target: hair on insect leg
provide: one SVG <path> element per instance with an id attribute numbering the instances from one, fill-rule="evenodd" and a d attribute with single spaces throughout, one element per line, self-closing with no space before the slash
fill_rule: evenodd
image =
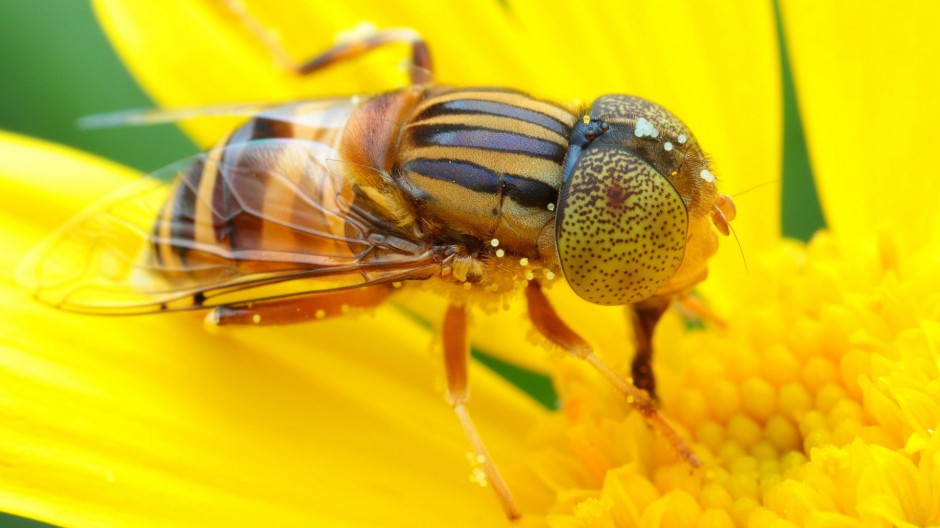
<path id="1" fill-rule="evenodd" d="M 469 342 L 467 336 L 467 314 L 465 306 L 452 304 L 448 308 L 444 319 L 442 332 L 444 359 L 448 398 L 473 451 L 473 461 L 483 473 L 474 479 L 490 487 L 495 491 L 506 516 L 514 524 L 521 516 L 510 491 L 489 453 L 470 416 L 467 407 L 469 392 L 467 384 L 467 363 L 469 355 Z"/>

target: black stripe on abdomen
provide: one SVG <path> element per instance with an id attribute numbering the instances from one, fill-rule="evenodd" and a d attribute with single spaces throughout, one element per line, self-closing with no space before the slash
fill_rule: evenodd
<path id="1" fill-rule="evenodd" d="M 447 159 L 425 159 L 419 158 L 406 163 L 402 168 L 406 171 L 413 172 L 423 176 L 457 184 L 472 191 L 491 194 L 502 193 L 521 205 L 527 207 L 545 208 L 549 203 L 553 204 L 557 202 L 558 190 L 548 184 L 522 176 L 507 174 L 498 174 L 478 165 L 464 161 Z"/>
<path id="2" fill-rule="evenodd" d="M 197 196 L 205 167 L 203 159 L 200 159 L 187 168 L 185 172 L 181 175 L 179 184 L 174 193 L 169 233 L 172 241 L 163 241 L 173 245 L 182 263 L 186 264 L 186 255 L 195 239 L 195 228 Z"/>
<path id="3" fill-rule="evenodd" d="M 432 105 L 422 112 L 412 121 L 416 122 L 441 115 L 453 115 L 462 113 L 485 114 L 517 119 L 537 125 L 567 137 L 570 132 L 570 126 L 550 116 L 527 108 L 499 102 L 473 99 L 459 99 Z"/>
<path id="4" fill-rule="evenodd" d="M 553 142 L 505 130 L 497 130 L 459 125 L 439 125 L 420 125 L 412 128 L 413 138 L 418 146 L 428 146 L 463 147 L 513 153 L 524 154 L 547 159 L 560 160 L 564 158 L 565 148 L 558 144 Z"/>
<path id="5" fill-rule="evenodd" d="M 420 158 L 408 162 L 403 166 L 404 170 L 417 173 L 427 177 L 447 181 L 477 192 L 494 193 L 500 191 L 500 179 L 498 175 L 478 165 L 464 161 L 453 159 L 426 159 Z"/>

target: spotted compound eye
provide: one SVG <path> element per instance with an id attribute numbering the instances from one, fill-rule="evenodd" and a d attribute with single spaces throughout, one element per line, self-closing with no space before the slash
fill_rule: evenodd
<path id="1" fill-rule="evenodd" d="M 588 148 L 579 158 L 561 191 L 556 227 L 556 246 L 566 280 L 578 295 L 589 302 L 605 305 L 622 305 L 641 301 L 653 295 L 659 286 L 673 276 L 683 260 L 688 226 L 688 215 L 685 204 L 672 184 L 644 160 L 618 148 L 606 147 Z"/>

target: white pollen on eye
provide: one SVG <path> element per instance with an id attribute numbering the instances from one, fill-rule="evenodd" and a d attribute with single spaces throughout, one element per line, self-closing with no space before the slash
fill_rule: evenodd
<path id="1" fill-rule="evenodd" d="M 554 203 L 551 203 L 547 204 L 547 209 L 550 211 L 554 211 L 555 209 L 555 205 Z"/>
<path id="2" fill-rule="evenodd" d="M 656 138 L 659 134 L 659 130 L 654 127 L 647 119 L 640 117 L 637 122 L 634 132 L 635 137 L 645 137 Z"/>
<path id="3" fill-rule="evenodd" d="M 707 169 L 703 169 L 700 173 L 700 177 L 707 182 L 711 183 L 715 181 L 715 176 Z"/>
<path id="4" fill-rule="evenodd" d="M 522 258 L 519 260 L 519 264 L 524 267 L 529 265 L 529 260 L 526 258 Z"/>
<path id="5" fill-rule="evenodd" d="M 259 324 L 261 320 L 261 318 L 260 314 L 257 314 L 257 313 L 252 316 L 252 322 L 255 324 Z"/>
<path id="6" fill-rule="evenodd" d="M 667 151 L 667 152 L 672 150 L 673 148 L 673 144 L 670 142 L 665 142 L 663 146 L 664 150 Z"/>
<path id="7" fill-rule="evenodd" d="M 505 253 L 506 252 L 502 249 L 498 249 L 495 253 L 498 258 L 500 258 L 504 257 Z"/>
<path id="8" fill-rule="evenodd" d="M 684 144 L 687 142 L 688 138 L 685 134 L 681 134 L 678 136 L 678 140 L 679 144 Z"/>
<path id="9" fill-rule="evenodd" d="M 490 241 L 490 245 L 493 247 L 498 247 L 499 245 L 499 240 L 495 238 Z"/>
<path id="10" fill-rule="evenodd" d="M 323 319 L 326 315 L 326 313 L 324 309 L 317 309 L 315 313 L 315 317 L 318 319 Z"/>

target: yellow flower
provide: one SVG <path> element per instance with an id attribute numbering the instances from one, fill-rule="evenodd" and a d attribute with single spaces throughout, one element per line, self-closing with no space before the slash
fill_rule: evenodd
<path id="1" fill-rule="evenodd" d="M 728 327 L 689 331 L 674 314 L 657 329 L 657 366 L 665 411 L 690 438 L 705 467 L 693 472 L 595 374 L 573 361 L 547 355 L 525 341 L 518 311 L 476 318 L 475 335 L 480 347 L 552 373 L 563 408 L 550 414 L 483 369 L 472 371 L 473 414 L 532 526 L 940 526 L 940 307 L 940 217 L 933 210 L 940 182 L 932 173 L 932 129 L 939 120 L 940 73 L 930 66 L 940 52 L 933 30 L 940 17 L 932 4 L 865 6 L 785 1 L 782 14 L 817 181 L 831 228 L 806 245 L 779 240 L 779 193 L 765 188 L 740 197 L 737 227 L 750 266 L 747 274 L 730 243 L 712 263 L 713 276 L 701 290 Z M 12 280 L 12 267 L 29 248 L 95 197 L 135 175 L 78 153 L 4 134 L 0 139 L 3 334 L 0 338 L 0 509 L 69 526 L 498 526 L 505 522 L 491 493 L 467 482 L 466 442 L 432 382 L 438 367 L 427 350 L 433 333 L 390 305 L 362 318 L 275 329 L 237 329 L 209 336 L 193 314 L 113 319 L 63 314 L 35 303 Z M 732 192 L 775 179 L 780 162 L 779 73 L 772 6 L 754 2 L 723 8 L 694 2 L 595 2 L 577 11 L 558 2 L 486 2 L 456 14 L 434 3 L 378 7 L 345 3 L 324 11 L 312 2 L 247 3 L 254 20 L 277 31 L 280 43 L 296 62 L 329 45 L 334 35 L 367 19 L 379 27 L 415 26 L 433 45 L 439 80 L 463 84 L 507 84 L 559 99 L 590 98 L 609 91 L 647 94 L 682 116 L 720 164 L 722 190 Z M 99 0 L 99 16 L 129 67 L 160 104 L 173 107 L 232 101 L 273 100 L 390 87 L 403 82 L 394 49 L 304 80 L 286 75 L 225 2 Z M 567 317 L 618 370 L 627 367 L 620 312 L 579 303 L 563 287 L 551 292 Z M 229 124 L 187 123 L 194 137 L 210 142 Z"/>

